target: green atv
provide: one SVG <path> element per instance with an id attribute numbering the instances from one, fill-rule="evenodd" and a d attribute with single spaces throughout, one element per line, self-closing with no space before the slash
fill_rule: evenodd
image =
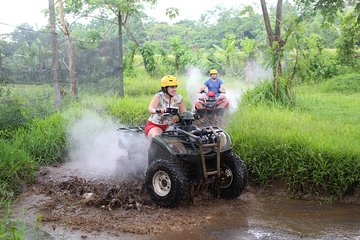
<path id="1" fill-rule="evenodd" d="M 176 109 L 168 109 L 169 114 L 177 115 L 179 119 L 178 123 L 172 125 L 160 135 L 156 136 L 152 139 L 148 153 L 148 166 L 145 178 L 145 187 L 152 200 L 157 204 L 163 207 L 175 207 L 179 205 L 182 200 L 189 198 L 191 186 L 195 185 L 199 187 L 206 185 L 208 189 L 211 189 L 216 196 L 223 198 L 236 198 L 242 193 L 246 185 L 247 177 L 246 168 L 243 161 L 232 151 L 230 137 L 225 131 L 218 127 L 207 127 L 200 129 L 193 125 L 194 115 L 190 112 L 185 112 L 179 115 Z"/>

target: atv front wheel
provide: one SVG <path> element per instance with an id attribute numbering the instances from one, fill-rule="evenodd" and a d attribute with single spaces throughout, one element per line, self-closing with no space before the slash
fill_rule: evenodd
<path id="1" fill-rule="evenodd" d="M 234 198 L 238 197 L 242 193 L 245 188 L 246 184 L 247 173 L 245 165 L 241 159 L 234 153 L 230 153 L 226 158 L 227 159 L 222 160 L 220 178 L 217 185 L 219 189 L 219 196 L 222 198 Z"/>
<path id="2" fill-rule="evenodd" d="M 187 192 L 187 188 L 188 180 L 185 173 L 179 165 L 174 162 L 167 160 L 161 159 L 157 159 L 150 164 L 146 173 L 145 180 L 147 191 L 153 201 L 157 204 L 163 207 L 175 207 L 179 205 L 181 201 L 185 198 Z"/>

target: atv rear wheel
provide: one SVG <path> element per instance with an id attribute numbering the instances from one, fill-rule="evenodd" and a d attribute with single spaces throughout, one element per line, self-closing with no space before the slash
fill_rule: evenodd
<path id="1" fill-rule="evenodd" d="M 222 160 L 221 167 L 221 171 L 220 178 L 217 185 L 219 192 L 219 196 L 222 198 L 235 198 L 239 196 L 243 191 L 245 189 L 247 177 L 247 173 L 245 165 L 241 159 L 234 153 L 230 153 L 226 158 L 227 159 Z"/>
<path id="2" fill-rule="evenodd" d="M 146 173 L 145 180 L 145 184 L 149 195 L 152 200 L 157 204 L 163 207 L 175 207 L 179 205 L 181 201 L 186 197 L 187 191 L 188 180 L 185 173 L 178 163 L 167 160 L 161 159 L 157 159 L 150 164 Z"/>

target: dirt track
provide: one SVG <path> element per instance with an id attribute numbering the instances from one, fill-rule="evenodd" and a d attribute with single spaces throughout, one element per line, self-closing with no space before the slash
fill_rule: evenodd
<path id="1" fill-rule="evenodd" d="M 282 198 L 258 196 L 258 191 L 250 187 L 239 198 L 231 200 L 216 199 L 205 193 L 199 194 L 192 200 L 174 209 L 159 208 L 151 202 L 147 195 L 142 189 L 142 179 L 133 179 L 124 181 L 115 177 L 105 178 L 88 178 L 86 174 L 65 164 L 63 165 L 41 168 L 37 182 L 26 190 L 19 198 L 14 206 L 14 212 L 20 217 L 23 208 L 25 212 L 25 222 L 35 225 L 41 225 L 42 237 L 35 239 L 345 239 L 360 239 L 360 207 L 359 202 L 345 205 L 328 205 L 317 202 L 294 200 L 287 200 Z"/>

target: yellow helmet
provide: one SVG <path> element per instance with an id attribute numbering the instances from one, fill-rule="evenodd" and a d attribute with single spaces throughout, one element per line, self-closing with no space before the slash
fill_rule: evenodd
<path id="1" fill-rule="evenodd" d="M 161 87 L 177 86 L 178 84 L 178 80 L 175 76 L 171 75 L 168 75 L 164 76 L 161 80 Z"/>
<path id="2" fill-rule="evenodd" d="M 216 69 L 212 69 L 211 71 L 210 69 L 210 75 L 214 74 L 218 74 L 217 70 Z"/>

